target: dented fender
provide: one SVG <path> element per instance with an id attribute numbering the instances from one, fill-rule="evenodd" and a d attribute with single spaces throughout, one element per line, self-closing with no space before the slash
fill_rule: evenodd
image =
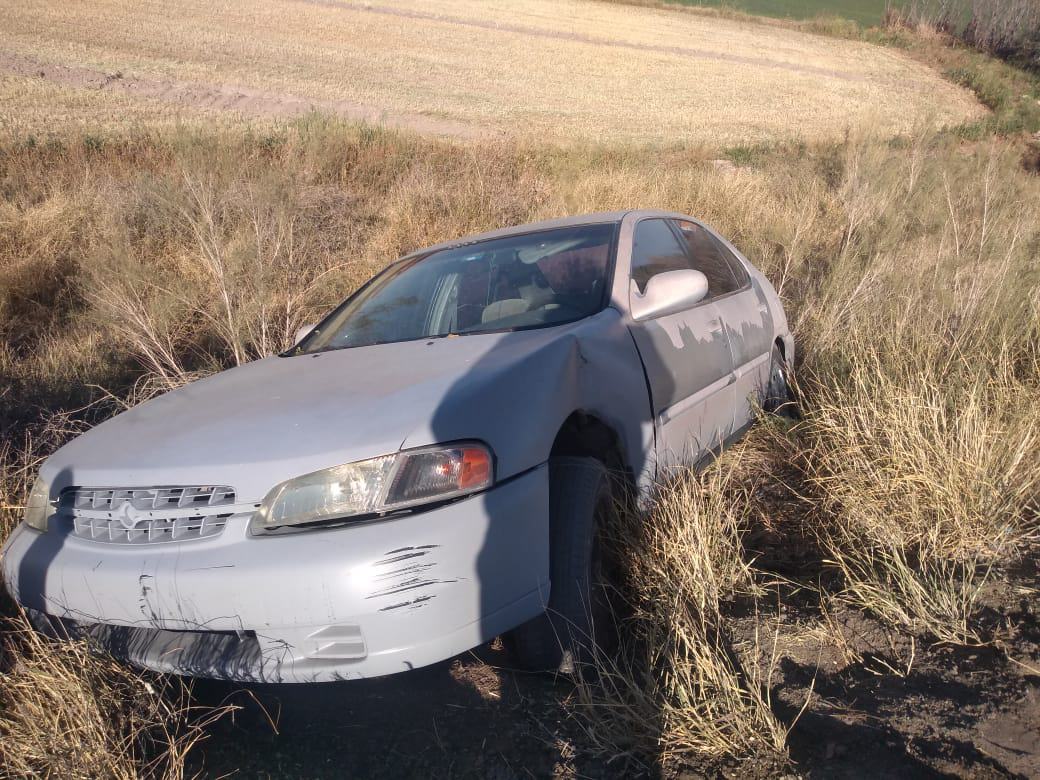
<path id="1" fill-rule="evenodd" d="M 647 465 L 646 454 L 653 450 L 653 428 L 648 393 L 639 356 L 619 312 L 609 307 L 598 314 L 566 328 L 521 353 L 509 349 L 509 342 L 530 339 L 527 333 L 505 334 L 497 349 L 475 359 L 471 370 L 446 392 L 428 422 L 419 426 L 404 440 L 404 449 L 455 440 L 478 439 L 489 444 L 496 455 L 498 479 L 507 479 L 547 461 L 555 439 L 567 418 L 576 410 L 598 418 L 616 432 L 629 467 L 638 476 Z"/>

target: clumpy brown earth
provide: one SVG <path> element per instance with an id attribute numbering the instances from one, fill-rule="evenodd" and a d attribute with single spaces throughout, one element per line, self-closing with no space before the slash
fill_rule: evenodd
<path id="1" fill-rule="evenodd" d="M 572 682 L 518 671 L 500 641 L 430 668 L 379 679 L 310 685 L 246 686 L 200 680 L 195 687 L 196 700 L 203 704 L 236 703 L 243 709 L 215 726 L 206 742 L 195 752 L 189 768 L 212 777 L 235 771 L 246 777 L 313 778 L 317 777 L 552 778 L 733 778 L 782 776 L 816 778 L 1030 778 L 1040 776 L 1040 632 L 1035 561 L 1002 577 L 999 591 L 987 595 L 986 613 L 996 644 L 971 648 L 938 645 L 893 632 L 862 613 L 834 604 L 823 616 L 809 597 L 786 596 L 778 619 L 759 616 L 759 627 L 775 634 L 758 640 L 768 656 L 776 639 L 775 669 L 769 686 L 775 711 L 786 724 L 796 721 L 789 737 L 790 767 L 734 761 L 722 764 L 698 759 L 665 762 L 597 752 L 576 709 Z M 754 618 L 734 617 L 734 644 L 751 643 Z"/>
<path id="2" fill-rule="evenodd" d="M 470 777 L 477 778 L 620 776 L 640 773 L 640 767 L 583 753 L 580 725 L 568 716 L 565 704 L 571 684 L 564 680 L 512 671 L 508 653 L 497 643 L 431 667 L 378 679 L 320 684 L 239 686 L 209 681 L 196 684 L 198 701 L 210 704 L 229 698 L 244 709 L 221 723 L 195 755 L 195 768 L 214 776 L 239 769 L 243 776 L 274 777 Z M 277 722 L 277 734 L 268 718 Z"/>
<path id="3" fill-rule="evenodd" d="M 775 690 L 777 713 L 789 721 L 812 691 L 810 703 L 789 737 L 791 755 L 801 772 L 813 777 L 844 778 L 877 777 L 1037 777 L 1040 773 L 1040 645 L 1034 594 L 1030 603 L 1011 604 L 999 615 L 1016 627 L 1006 646 L 969 648 L 934 645 L 894 634 L 862 614 L 837 611 L 830 617 L 849 643 L 846 648 L 824 647 L 817 657 L 809 657 L 805 647 L 779 660 L 779 684 Z"/>

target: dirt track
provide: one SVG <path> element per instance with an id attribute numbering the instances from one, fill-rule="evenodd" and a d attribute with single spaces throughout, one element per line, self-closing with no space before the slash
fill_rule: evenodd
<path id="1" fill-rule="evenodd" d="M 426 134 L 468 138 L 487 137 L 489 131 L 466 124 L 406 113 L 390 113 L 385 110 L 341 100 L 321 100 L 286 93 L 272 92 L 225 84 L 204 84 L 140 76 L 44 62 L 26 57 L 0 52 L 0 71 L 24 77 L 37 78 L 60 86 L 120 93 L 133 98 L 156 100 L 196 111 L 227 112 L 249 116 L 294 117 L 317 111 L 353 121 L 359 121 L 411 130 Z"/>

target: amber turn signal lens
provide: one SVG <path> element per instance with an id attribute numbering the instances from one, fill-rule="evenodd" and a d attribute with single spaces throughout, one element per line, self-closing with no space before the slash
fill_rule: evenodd
<path id="1" fill-rule="evenodd" d="M 490 455 L 485 449 L 468 447 L 462 450 L 462 466 L 458 479 L 458 489 L 465 490 L 484 487 L 490 484 L 492 475 L 492 465 Z"/>

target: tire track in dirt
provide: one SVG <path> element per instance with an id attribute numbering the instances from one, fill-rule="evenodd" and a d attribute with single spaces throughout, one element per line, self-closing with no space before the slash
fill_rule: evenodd
<path id="1" fill-rule="evenodd" d="M 869 83 L 914 90 L 926 90 L 931 86 L 918 80 L 849 73 L 833 69 L 781 61 L 763 57 L 757 57 L 686 47 L 660 45 L 616 40 L 579 33 L 531 27 L 505 22 L 494 22 L 453 16 L 433 12 L 401 9 L 343 0 L 286 0 L 298 4 L 384 15 L 393 17 L 440 23 L 554 40 L 558 40 L 632 51 L 666 54 L 710 61 L 719 61 L 821 76 L 832 79 L 856 83 Z"/>
<path id="2" fill-rule="evenodd" d="M 51 63 L 7 52 L 0 51 L 0 73 L 42 79 L 61 86 L 117 92 L 136 98 L 151 99 L 188 108 L 235 113 L 263 117 L 296 117 L 315 110 L 347 119 L 415 131 L 423 134 L 468 139 L 485 138 L 493 134 L 492 130 L 450 120 L 409 113 L 396 112 L 343 100 L 326 100 L 280 92 L 265 91 L 237 85 L 211 84 L 156 78 L 120 72 L 106 72 L 85 67 Z"/>

